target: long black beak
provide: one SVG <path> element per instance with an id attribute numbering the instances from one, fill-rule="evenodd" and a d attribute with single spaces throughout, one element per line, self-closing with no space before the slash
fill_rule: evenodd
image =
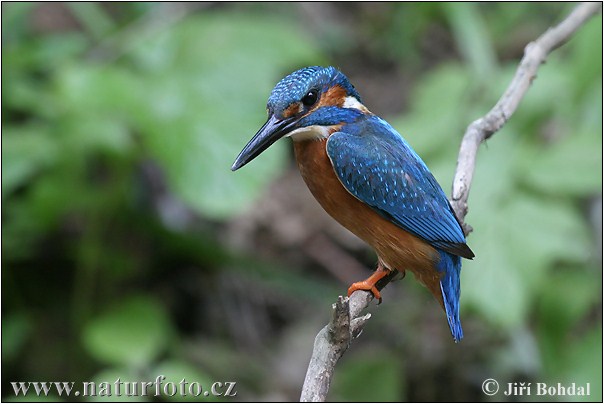
<path id="1" fill-rule="evenodd" d="M 247 144 L 239 154 L 232 165 L 231 170 L 235 171 L 247 164 L 259 155 L 278 140 L 294 129 L 294 126 L 297 121 L 293 118 L 278 119 L 273 115 L 271 113 L 267 121 Z"/>

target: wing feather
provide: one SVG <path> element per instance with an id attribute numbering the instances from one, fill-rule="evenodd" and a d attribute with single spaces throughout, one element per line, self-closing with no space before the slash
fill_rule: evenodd
<path id="1" fill-rule="evenodd" d="M 472 258 L 474 254 L 467 245 L 463 231 L 442 189 L 421 159 L 392 127 L 377 116 L 357 125 L 354 131 L 343 128 L 343 131 L 332 134 L 327 141 L 327 153 L 338 177 L 346 189 L 355 197 L 368 205 L 381 215 L 407 231 L 425 240 L 435 247 L 466 258 Z"/>

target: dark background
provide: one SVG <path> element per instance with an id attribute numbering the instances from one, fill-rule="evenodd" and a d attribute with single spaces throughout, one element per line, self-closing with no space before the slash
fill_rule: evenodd
<path id="1" fill-rule="evenodd" d="M 2 400 L 15 399 L 10 381 L 151 381 L 163 373 L 172 381 L 237 381 L 238 400 L 297 400 L 316 333 L 329 319 L 331 303 L 353 282 L 365 278 L 376 263 L 372 251 L 326 216 L 303 184 L 293 162 L 289 141 L 280 142 L 236 174 L 229 169 L 238 152 L 264 121 L 267 95 L 281 77 L 305 65 L 335 65 L 350 77 L 369 108 L 395 126 L 424 159 L 448 194 L 460 141 L 467 124 L 490 110 L 509 82 L 526 44 L 570 13 L 573 3 L 451 4 L 337 3 L 2 3 Z M 482 380 L 591 384 L 592 401 L 602 400 L 602 20 L 600 14 L 581 28 L 574 38 L 548 58 L 515 115 L 480 151 L 466 221 L 475 228 L 468 241 L 477 259 L 464 262 L 461 303 L 465 340 L 454 345 L 443 313 L 428 292 L 410 276 L 385 288 L 383 305 L 371 308 L 372 320 L 338 365 L 329 398 L 333 400 L 473 401 L 508 400 L 501 393 L 491 398 L 481 392 Z"/>

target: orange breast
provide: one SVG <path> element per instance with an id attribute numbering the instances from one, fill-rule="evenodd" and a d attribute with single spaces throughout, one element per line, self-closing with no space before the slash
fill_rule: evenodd
<path id="1" fill-rule="evenodd" d="M 442 303 L 438 272 L 434 269 L 434 265 L 439 256 L 436 250 L 427 243 L 404 230 L 381 216 L 346 190 L 337 177 L 327 154 L 326 149 L 326 139 L 320 140 L 310 140 L 294 142 L 295 156 L 302 176 L 311 192 L 327 213 L 341 224 L 375 249 L 381 262 L 389 269 L 403 271 L 408 270 L 412 271 L 421 283 L 428 287 L 438 300 Z"/>

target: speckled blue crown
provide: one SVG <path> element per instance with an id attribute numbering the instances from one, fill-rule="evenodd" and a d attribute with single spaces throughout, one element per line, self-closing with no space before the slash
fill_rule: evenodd
<path id="1" fill-rule="evenodd" d="M 360 96 L 354 87 L 343 73 L 333 67 L 310 66 L 300 69 L 283 78 L 275 87 L 272 91 L 267 105 L 270 110 L 283 110 L 293 102 L 297 102 L 312 89 L 316 89 L 322 92 L 333 86 L 338 85 L 344 88 L 349 96 L 353 96 L 361 101 Z"/>

